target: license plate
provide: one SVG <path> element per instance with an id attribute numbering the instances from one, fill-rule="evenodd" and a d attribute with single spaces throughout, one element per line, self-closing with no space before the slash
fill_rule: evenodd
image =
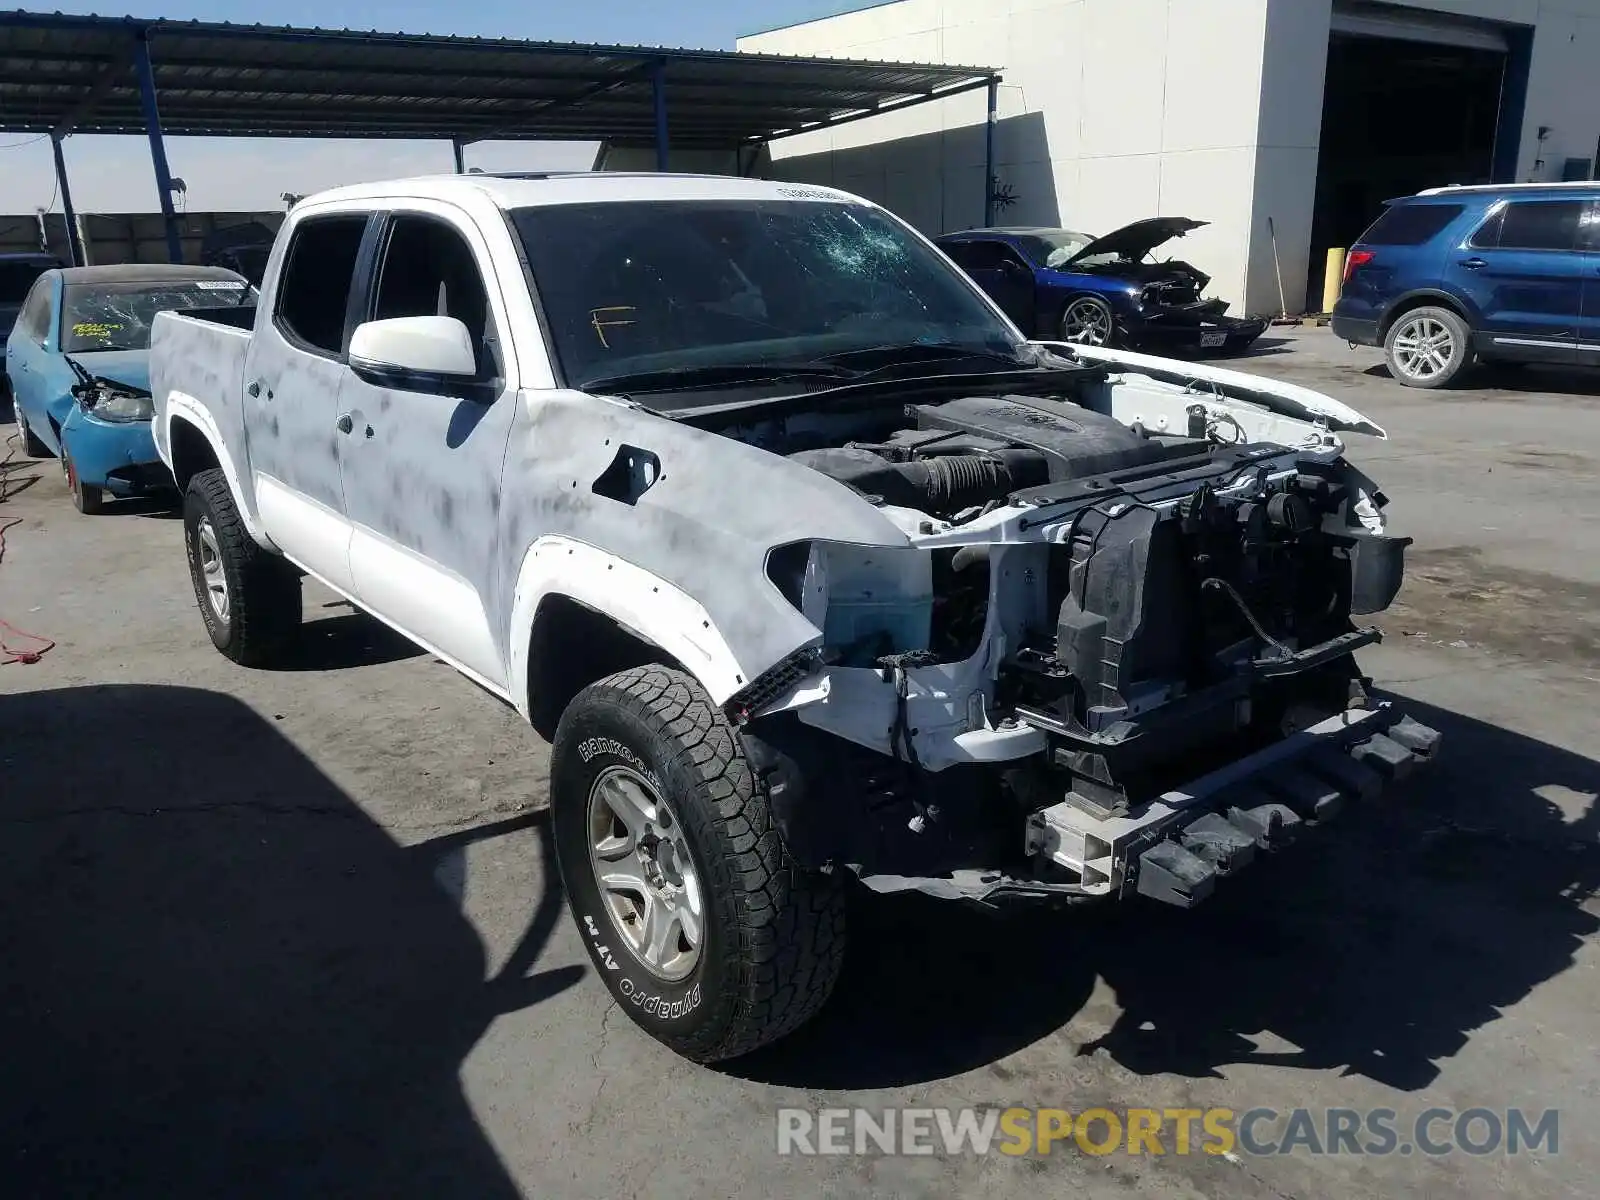
<path id="1" fill-rule="evenodd" d="M 1224 346 L 1226 342 L 1227 332 L 1223 330 L 1201 330 L 1199 345 L 1203 348 L 1212 348 Z"/>

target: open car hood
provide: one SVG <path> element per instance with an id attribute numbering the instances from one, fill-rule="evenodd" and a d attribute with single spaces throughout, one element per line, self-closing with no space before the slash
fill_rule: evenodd
<path id="1" fill-rule="evenodd" d="M 1061 270 L 1087 257 L 1113 253 L 1136 262 L 1157 247 L 1172 239 L 1210 223 L 1184 217 L 1156 217 L 1134 222 L 1095 239 L 1056 268 Z"/>
<path id="2" fill-rule="evenodd" d="M 1205 363 L 1176 360 L 1122 350 L 1074 343 L 1066 347 L 1072 356 L 1084 361 L 1104 363 L 1112 369 L 1136 372 L 1194 389 L 1198 397 L 1208 395 L 1204 385 L 1211 382 L 1225 386 L 1232 397 L 1299 420 L 1324 423 L 1329 430 L 1356 432 L 1387 440 L 1387 432 L 1368 416 L 1334 398 L 1289 382 L 1218 367 Z M 1063 343 L 1039 343 L 1053 349 Z"/>

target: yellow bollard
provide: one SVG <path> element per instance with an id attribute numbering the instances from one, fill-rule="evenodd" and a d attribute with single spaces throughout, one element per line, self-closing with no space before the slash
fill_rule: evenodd
<path id="1" fill-rule="evenodd" d="M 1328 248 L 1321 313 L 1331 313 L 1338 299 L 1342 286 L 1346 249 L 1338 247 Z"/>

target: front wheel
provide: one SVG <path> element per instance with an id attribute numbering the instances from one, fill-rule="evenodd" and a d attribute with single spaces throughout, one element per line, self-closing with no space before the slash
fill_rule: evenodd
<path id="1" fill-rule="evenodd" d="M 610 675 L 580 692 L 562 715 L 553 744 L 550 779 L 554 843 L 568 902 L 595 968 L 618 1004 L 645 1032 L 691 1060 L 710 1063 L 747 1053 L 794 1030 L 822 1008 L 837 979 L 844 948 L 843 894 L 836 880 L 803 870 L 791 859 L 772 820 L 765 789 L 747 762 L 737 734 L 691 675 L 653 664 Z"/>
<path id="2" fill-rule="evenodd" d="M 60 458 L 64 481 L 72 496 L 75 509 L 82 514 L 91 515 L 100 513 L 104 506 L 104 497 L 102 489 L 84 484 L 79 475 L 63 438 Z"/>
<path id="3" fill-rule="evenodd" d="M 196 600 L 213 643 L 225 656 L 245 666 L 263 666 L 274 660 L 300 624 L 302 613 L 300 577 L 288 563 L 259 546 L 247 532 L 222 470 L 210 469 L 196 473 L 186 491 L 183 509 L 186 546 Z"/>
<path id="4" fill-rule="evenodd" d="M 1429 389 L 1446 387 L 1470 365 L 1474 357 L 1468 325 L 1454 312 L 1443 307 L 1427 306 L 1411 310 L 1401 315 L 1390 328 L 1385 339 L 1386 358 L 1392 375 L 1407 386 Z"/>
<path id="5" fill-rule="evenodd" d="M 1060 336 L 1062 341 L 1095 346 L 1110 346 L 1115 338 L 1115 319 L 1109 304 L 1098 296 L 1083 295 L 1070 300 L 1062 312 Z"/>

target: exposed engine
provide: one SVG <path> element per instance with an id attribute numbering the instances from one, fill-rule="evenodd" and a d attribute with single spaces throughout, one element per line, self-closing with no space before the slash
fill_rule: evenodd
<path id="1" fill-rule="evenodd" d="M 992 713 L 1047 731 L 1056 750 L 1051 762 L 1079 803 L 1110 814 L 1169 783 L 1167 770 L 1214 745 L 1237 753 L 1238 737 L 1278 736 L 1301 708 L 1325 716 L 1349 703 L 1355 675 L 1349 652 L 1376 636 L 1355 628 L 1351 615 L 1385 608 L 1399 586 L 1404 539 L 1368 533 L 1349 515 L 1354 498 L 1341 466 L 1273 444 L 1224 443 L 1193 411 L 1183 433 L 1152 432 L 1063 400 L 1010 394 L 909 406 L 907 424 L 876 440 L 792 451 L 790 459 L 840 481 L 876 504 L 912 510 L 958 527 L 1005 505 L 1048 510 L 1055 534 L 1008 584 L 992 578 L 991 559 L 1004 546 L 977 544 L 931 551 L 931 620 L 878 623 L 884 592 L 840 593 L 840 562 L 832 561 L 835 598 L 823 621 L 832 662 L 861 668 L 901 661 L 913 649 L 923 662 L 960 662 L 979 651 L 997 588 L 1033 588 L 1030 622 L 1014 632 L 995 689 Z M 793 595 L 806 563 L 794 560 Z"/>
<path id="2" fill-rule="evenodd" d="M 851 442 L 842 447 L 805 450 L 790 454 L 791 459 L 845 483 L 875 501 L 943 517 L 956 517 L 965 510 L 1003 501 L 1014 492 L 1049 483 L 1060 483 L 1206 452 L 1205 441 L 1186 438 L 1153 438 L 1125 426 L 1113 418 L 1064 401 L 1027 396 L 965 398 L 935 405 L 914 405 L 908 411 L 916 427 L 898 430 L 880 443 Z"/>
<path id="3" fill-rule="evenodd" d="M 1079 273 L 1112 276 L 1140 285 L 1141 301 L 1146 307 L 1179 308 L 1202 305 L 1208 314 L 1219 315 L 1228 309 L 1228 302 L 1220 300 L 1202 301 L 1204 291 L 1212 277 L 1180 259 L 1157 263 L 1119 261 L 1103 264 L 1078 264 L 1073 269 Z"/>

